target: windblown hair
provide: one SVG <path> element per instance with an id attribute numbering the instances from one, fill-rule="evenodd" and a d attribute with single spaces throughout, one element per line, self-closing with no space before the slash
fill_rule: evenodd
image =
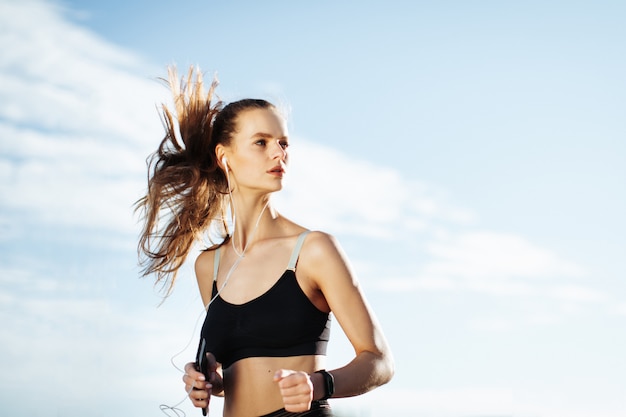
<path id="1" fill-rule="evenodd" d="M 192 66 L 186 77 L 179 79 L 175 68 L 168 68 L 168 79 L 164 80 L 173 94 L 175 114 L 166 105 L 162 105 L 162 120 L 165 130 L 165 135 L 156 151 L 148 157 L 148 186 L 146 195 L 136 202 L 135 209 L 142 212 L 143 227 L 138 244 L 139 260 L 143 276 L 156 274 L 156 284 L 161 283 L 166 297 L 172 292 L 178 271 L 185 261 L 195 241 L 213 225 L 217 226 L 219 234 L 223 237 L 222 244 L 228 239 L 225 216 L 227 207 L 228 183 L 225 173 L 218 164 L 215 151 L 217 144 L 230 145 L 232 135 L 236 132 L 238 115 L 245 110 L 260 108 L 275 108 L 272 104 L 264 100 L 248 99 L 237 101 L 223 107 L 221 100 L 214 101 L 215 90 L 218 84 L 215 78 L 211 84 L 208 93 L 204 93 L 204 86 L 201 72 Z"/>

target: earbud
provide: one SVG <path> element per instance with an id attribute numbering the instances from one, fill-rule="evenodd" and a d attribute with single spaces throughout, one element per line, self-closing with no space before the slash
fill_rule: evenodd
<path id="1" fill-rule="evenodd" d="M 228 170 L 227 162 L 227 158 L 224 156 L 222 159 L 222 163 L 224 167 L 225 170 Z"/>

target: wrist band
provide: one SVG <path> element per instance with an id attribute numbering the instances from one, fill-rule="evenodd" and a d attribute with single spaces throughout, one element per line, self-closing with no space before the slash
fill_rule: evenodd
<path id="1" fill-rule="evenodd" d="M 320 370 L 315 372 L 321 374 L 323 378 L 324 382 L 325 390 L 325 395 L 319 400 L 325 400 L 329 398 L 333 395 L 335 390 L 334 385 L 334 378 L 332 374 L 325 370 Z"/>

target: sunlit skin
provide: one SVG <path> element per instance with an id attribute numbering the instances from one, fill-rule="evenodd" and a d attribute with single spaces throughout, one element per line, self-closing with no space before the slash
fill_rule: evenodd
<path id="1" fill-rule="evenodd" d="M 235 304 L 243 304 L 263 294 L 275 283 L 285 270 L 298 235 L 306 229 L 281 216 L 270 203 L 262 215 L 255 232 L 255 225 L 272 192 L 280 191 L 287 168 L 289 138 L 284 120 L 275 110 L 255 109 L 244 112 L 237 117 L 237 131 L 230 146 L 217 145 L 216 156 L 220 162 L 226 156 L 228 170 L 237 221 L 233 242 L 239 252 L 246 248 L 245 256 L 233 273 L 220 295 L 225 301 Z M 335 398 L 361 394 L 387 382 L 393 374 L 393 363 L 387 343 L 343 252 L 333 237 L 321 232 L 312 232 L 306 239 L 301 251 L 296 274 L 298 283 L 311 302 L 321 311 L 332 312 L 354 348 L 355 358 L 342 368 L 330 370 L 335 378 Z M 196 388 L 189 395 L 196 407 L 207 407 L 211 395 L 224 395 L 224 417 L 256 417 L 283 408 L 296 412 L 309 410 L 311 401 L 323 398 L 325 391 L 322 376 L 313 372 L 325 368 L 325 357 L 313 355 L 278 358 L 257 357 L 241 359 L 225 370 L 209 354 L 213 375 L 208 383 L 191 362 L 185 366 L 185 389 Z M 202 252 L 196 260 L 195 269 L 200 292 L 205 305 L 211 299 L 214 251 Z M 217 285 L 221 286 L 228 270 L 238 257 L 231 245 L 223 245 Z"/>

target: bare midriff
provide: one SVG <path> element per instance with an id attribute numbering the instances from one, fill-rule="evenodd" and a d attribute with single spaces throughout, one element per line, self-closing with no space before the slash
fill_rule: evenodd
<path id="1" fill-rule="evenodd" d="M 317 355 L 305 355 L 307 356 L 284 357 L 261 357 L 247 358 L 237 361 L 224 371 L 224 417 L 258 417 L 280 409 L 284 407 L 283 401 L 277 383 L 273 380 L 275 372 L 281 369 L 303 371 L 310 374 L 324 368 L 325 356 Z"/>

